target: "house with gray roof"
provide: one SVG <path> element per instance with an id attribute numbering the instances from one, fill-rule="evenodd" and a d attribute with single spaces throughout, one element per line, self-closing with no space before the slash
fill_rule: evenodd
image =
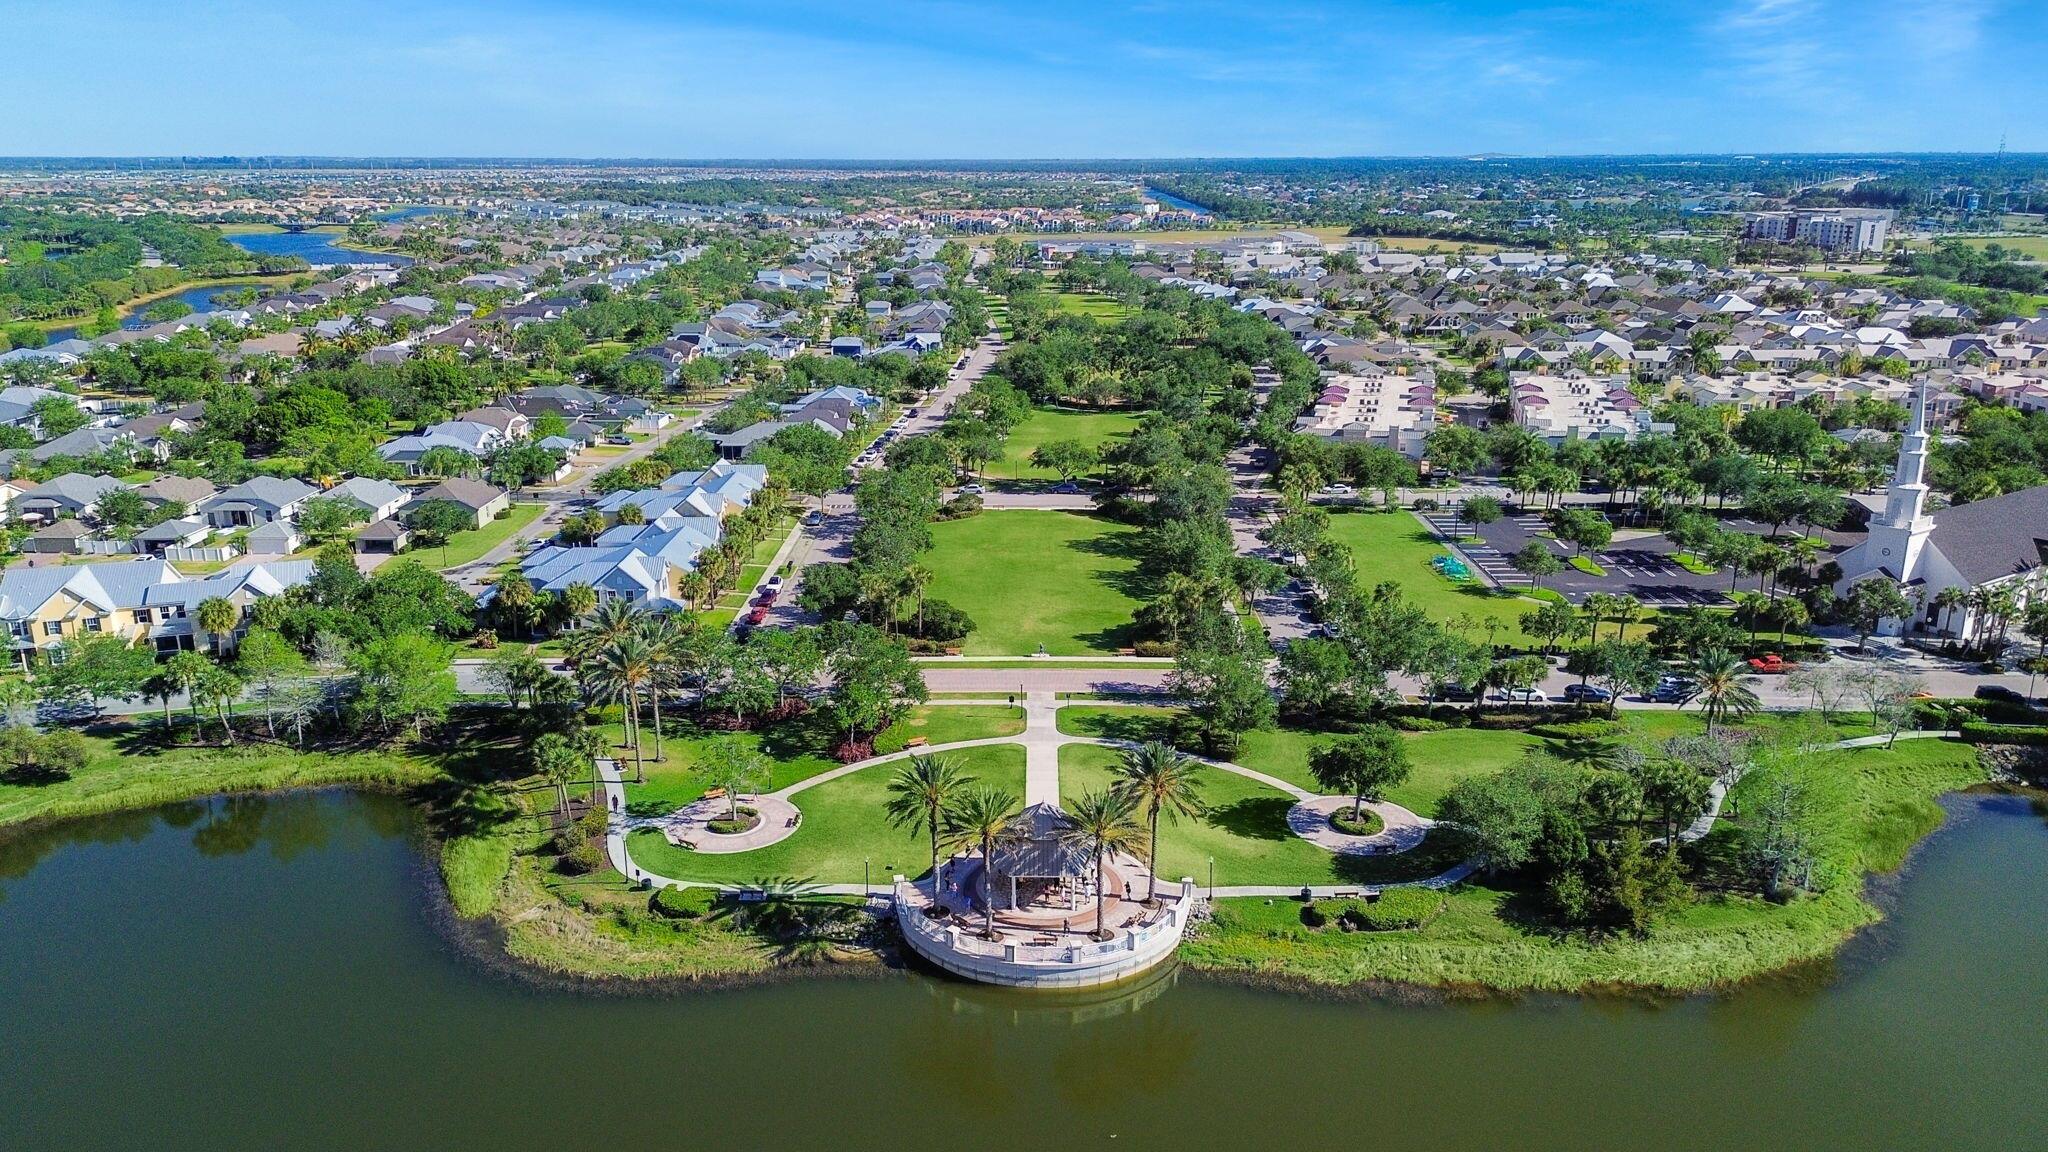
<path id="1" fill-rule="evenodd" d="M 101 499 L 109 492 L 125 487 L 119 480 L 108 476 L 90 476 L 76 472 L 60 475 L 33 487 L 16 499 L 13 512 L 18 517 L 51 521 L 66 517 L 87 518 L 94 514 Z"/>
<path id="2" fill-rule="evenodd" d="M 292 520 L 305 501 L 319 494 L 317 489 L 299 480 L 264 476 L 258 476 L 224 491 L 203 503 L 198 510 L 213 528 L 232 529 L 259 525 L 278 520 Z"/>

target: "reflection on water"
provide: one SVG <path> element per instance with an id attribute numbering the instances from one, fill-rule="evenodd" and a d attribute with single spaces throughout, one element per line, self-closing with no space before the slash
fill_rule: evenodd
<path id="1" fill-rule="evenodd" d="M 487 975 L 452 953 L 425 911 L 413 811 L 388 797 L 322 793 L 219 799 L 77 822 L 0 842 L 0 1147 L 69 1150 L 337 1148 L 888 1148 L 892 1152 L 1080 1145 L 1175 1149 L 1407 1147 L 1513 1149 L 2008 1149 L 2041 1146 L 2035 1081 L 2048 1056 L 2039 989 L 2048 985 L 2048 829 L 2021 798 L 1958 799 L 1956 821 L 1916 858 L 1886 934 L 1844 959 L 1718 996 L 1687 999 L 1527 997 L 1461 1002 L 1311 997 L 1228 986 L 1170 966 L 1129 985 L 1054 994 L 992 989 L 904 973 L 662 997 L 610 997 L 545 990 Z"/>

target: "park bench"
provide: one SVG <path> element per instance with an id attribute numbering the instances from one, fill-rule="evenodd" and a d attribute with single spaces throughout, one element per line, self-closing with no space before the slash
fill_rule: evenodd
<path id="1" fill-rule="evenodd" d="M 906 748 L 919 748 L 929 746 L 929 739 L 925 736 L 915 736 L 908 739 L 906 743 Z"/>

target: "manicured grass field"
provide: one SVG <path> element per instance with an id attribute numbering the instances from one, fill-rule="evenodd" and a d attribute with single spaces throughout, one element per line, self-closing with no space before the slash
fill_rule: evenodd
<path id="1" fill-rule="evenodd" d="M 1129 315 L 1129 311 L 1123 303 L 1115 298 L 1099 292 L 1056 292 L 1051 294 L 1053 301 L 1060 310 L 1071 314 L 1088 316 L 1107 323 L 1119 323 Z"/>
<path id="2" fill-rule="evenodd" d="M 643 723 L 643 741 L 646 781 L 626 786 L 630 811 L 653 816 L 697 800 L 710 785 L 696 768 L 707 757 L 714 742 L 726 734 L 709 731 L 667 717 L 661 758 L 656 758 L 651 720 Z M 768 778 L 761 791 L 775 791 L 841 765 L 829 755 L 834 741 L 843 735 L 823 713 L 811 713 L 752 731 L 733 734 L 767 760 Z M 914 736 L 924 736 L 932 745 L 1020 733 L 1024 724 L 1022 709 L 1001 704 L 928 706 L 915 709 L 875 740 L 878 754 L 902 750 Z M 624 740 L 622 727 L 614 720 L 601 729 L 629 782 L 634 774 L 633 757 Z"/>
<path id="3" fill-rule="evenodd" d="M 2036 235 L 2024 236 L 1986 237 L 1965 238 L 1963 242 L 1979 250 L 1995 243 L 2012 252 L 2016 252 L 2037 261 L 2048 261 L 2048 236 Z"/>
<path id="4" fill-rule="evenodd" d="M 1408 782 L 1388 792 L 1387 799 L 1425 816 L 1434 816 L 1437 802 L 1458 780 L 1499 770 L 1544 742 L 1524 732 L 1471 729 L 1448 729 L 1436 732 L 1405 734 L 1413 769 Z M 1339 739 L 1339 734 L 1279 728 L 1246 732 L 1233 762 L 1317 793 L 1324 791 L 1307 767 L 1311 753 Z M 1168 735 L 1174 709 L 1076 706 L 1064 708 L 1057 714 L 1060 729 L 1070 734 L 1129 740 L 1161 739 Z"/>
<path id="5" fill-rule="evenodd" d="M 1198 789 L 1205 811 L 1200 817 L 1161 821 L 1158 874 L 1166 887 L 1187 876 L 1206 886 L 1209 881 L 1209 860 L 1214 859 L 1216 884 L 1289 884 L 1372 883 L 1424 878 L 1453 866 L 1463 856 L 1454 836 L 1435 837 L 1413 852 L 1382 858 L 1340 856 L 1302 840 L 1288 829 L 1286 816 L 1294 801 L 1285 793 L 1233 773 L 1206 768 L 1198 773 Z M 1060 749 L 1061 793 L 1064 800 L 1110 786 L 1117 751 L 1092 745 L 1068 745 Z"/>
<path id="6" fill-rule="evenodd" d="M 1429 566 L 1432 558 L 1445 552 L 1446 546 L 1432 537 L 1424 525 L 1408 512 L 1331 508 L 1329 535 L 1350 549 L 1359 586 L 1365 589 L 1390 581 L 1400 586 L 1407 598 L 1434 620 L 1445 624 L 1467 616 L 1478 622 L 1473 637 L 1485 641 L 1488 624 L 1500 625 L 1492 639 L 1504 643 L 1532 643 L 1519 624 L 1522 615 L 1539 607 L 1536 601 L 1486 588 L 1476 582 L 1457 584 L 1438 574 Z"/>
<path id="7" fill-rule="evenodd" d="M 444 569 L 459 567 L 477 561 L 493 548 L 503 543 L 543 514 L 546 505 L 530 503 L 512 505 L 507 514 L 479 528 L 453 534 L 445 546 L 422 547 L 417 550 L 426 561 Z"/>
<path id="8" fill-rule="evenodd" d="M 928 595 L 963 609 L 977 625 L 963 646 L 967 655 L 1030 655 L 1042 646 L 1052 655 L 1110 654 L 1134 641 L 1132 615 L 1149 593 L 1148 581 L 1140 573 L 1135 548 L 1136 530 L 1093 515 L 1048 510 L 1002 509 L 932 526 L 935 547 L 921 561 L 936 574 Z"/>
<path id="9" fill-rule="evenodd" d="M 1138 426 L 1140 414 L 1127 412 L 1093 412 L 1037 408 L 1012 431 L 1005 442 L 1002 456 L 987 469 L 986 475 L 1000 479 L 1056 481 L 1060 478 L 1053 470 L 1031 464 L 1032 453 L 1046 442 L 1076 440 L 1092 447 L 1100 447 L 1128 435 Z"/>
<path id="10" fill-rule="evenodd" d="M 1827 890 L 1782 905 L 1749 896 L 1708 893 L 1658 920 L 1645 937 L 1618 935 L 1596 940 L 1558 931 L 1534 918 L 1523 892 L 1470 883 L 1452 892 L 1442 915 L 1421 930 L 1380 933 L 1313 932 L 1303 927 L 1293 900 L 1221 900 L 1212 925 L 1183 948 L 1183 959 L 1194 966 L 1335 984 L 1376 980 L 1565 991 L 1612 985 L 1691 991 L 1718 987 L 1833 953 L 1850 934 L 1881 916 L 1862 896 L 1859 873 L 1898 869 L 1911 846 L 1939 826 L 1943 813 L 1935 797 L 1982 780 L 1984 771 L 1971 747 L 1947 740 L 1919 740 L 1883 748 L 1826 753 L 1846 787 L 1831 812 L 1838 835 L 1822 846 L 1825 867 L 1843 872 Z M 1707 856 L 1731 854 L 1737 832 L 1725 821 L 1694 851 Z M 1743 786 L 1737 785 L 1733 806 L 1740 811 Z"/>
<path id="11" fill-rule="evenodd" d="M 751 852 L 706 855 L 674 847 L 656 831 L 641 831 L 629 837 L 628 846 L 636 863 L 654 872 L 680 879 L 728 883 L 749 883 L 774 879 L 835 883 L 860 883 L 865 860 L 872 881 L 885 887 L 893 875 L 919 876 L 929 869 L 928 839 L 891 825 L 886 818 L 887 786 L 895 765 L 878 765 L 803 791 L 793 798 L 804 817 L 798 830 L 786 840 Z M 969 775 L 1007 789 L 1022 798 L 1025 753 L 1019 745 L 1001 745 L 953 752 Z"/>

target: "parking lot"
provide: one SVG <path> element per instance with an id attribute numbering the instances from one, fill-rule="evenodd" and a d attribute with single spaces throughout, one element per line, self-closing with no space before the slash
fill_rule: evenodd
<path id="1" fill-rule="evenodd" d="M 1671 557 L 1676 548 L 1660 534 L 1617 542 L 1605 550 L 1586 555 L 1606 572 L 1598 576 L 1570 566 L 1544 580 L 1545 586 L 1556 590 L 1575 603 L 1594 593 L 1626 594 L 1653 608 L 1726 604 L 1729 579 L 1726 574 L 1699 575 L 1686 570 Z M 1425 516 L 1435 531 L 1454 539 L 1475 535 L 1479 542 L 1460 544 L 1460 549 L 1477 569 L 1507 589 L 1528 589 L 1534 581 L 1513 568 L 1509 559 L 1532 540 L 1539 540 L 1568 565 L 1571 547 L 1538 535 L 1548 527 L 1542 516 L 1533 512 L 1516 512 L 1495 523 L 1476 527 L 1459 522 L 1454 511 L 1443 511 Z"/>

